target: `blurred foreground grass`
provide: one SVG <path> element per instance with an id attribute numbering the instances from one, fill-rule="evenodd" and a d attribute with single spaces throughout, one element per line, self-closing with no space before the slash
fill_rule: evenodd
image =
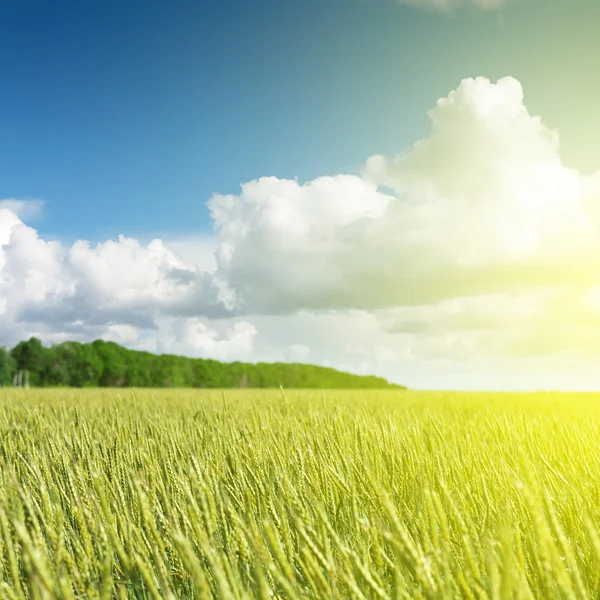
<path id="1" fill-rule="evenodd" d="M 8 598 L 532 598 L 600 598 L 600 396 L 555 394 L 483 394 L 341 391 L 214 391 L 0 390 L 0 598 Z"/>

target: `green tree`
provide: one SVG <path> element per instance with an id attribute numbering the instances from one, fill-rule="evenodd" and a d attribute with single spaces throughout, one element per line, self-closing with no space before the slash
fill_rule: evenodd
<path id="1" fill-rule="evenodd" d="M 83 344 L 76 342 L 65 342 L 45 349 L 37 338 L 32 338 L 28 341 L 19 343 L 11 352 L 8 358 L 0 356 L 0 384 L 4 379 L 10 381 L 15 368 L 30 371 L 32 385 L 87 387 L 101 386 L 106 387 L 134 386 L 139 387 L 188 387 L 221 388 L 247 387 L 274 388 L 281 386 L 286 388 L 401 388 L 378 377 L 366 377 L 340 372 L 334 369 L 304 364 L 272 363 L 225 363 L 209 359 L 194 359 L 181 356 L 154 354 L 129 350 L 115 343 L 97 340 L 91 344 Z"/>
<path id="2" fill-rule="evenodd" d="M 8 386 L 12 385 L 16 364 L 14 360 L 9 353 L 4 347 L 0 347 L 0 386 Z"/>
<path id="3" fill-rule="evenodd" d="M 107 342 L 100 340 L 96 340 L 92 344 L 97 355 L 102 362 L 102 370 L 99 379 L 99 385 L 106 387 L 121 387 L 127 385 L 127 380 L 126 376 L 127 370 L 127 353 L 129 352 L 117 344 L 112 342 Z"/>
<path id="4" fill-rule="evenodd" d="M 48 353 L 38 338 L 32 337 L 27 341 L 21 342 L 11 350 L 11 356 L 16 361 L 16 370 L 25 370 L 30 372 L 30 381 L 32 385 L 38 385 L 43 383 L 45 373 L 48 363 Z"/>

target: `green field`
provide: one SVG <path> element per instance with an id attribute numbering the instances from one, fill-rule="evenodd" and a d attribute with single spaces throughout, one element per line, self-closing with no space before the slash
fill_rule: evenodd
<path id="1" fill-rule="evenodd" d="M 0 598 L 16 598 L 589 598 L 600 597 L 600 396 L 541 394 L 534 395 L 340 391 L 186 391 L 15 391 L 0 388 Z"/>

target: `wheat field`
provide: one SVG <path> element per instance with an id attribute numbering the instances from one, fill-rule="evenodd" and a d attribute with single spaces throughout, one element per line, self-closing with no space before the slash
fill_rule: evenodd
<path id="1" fill-rule="evenodd" d="M 0 598 L 426 598 L 595 598 L 600 596 L 600 397 L 595 395 L 315 391 L 0 390 Z"/>

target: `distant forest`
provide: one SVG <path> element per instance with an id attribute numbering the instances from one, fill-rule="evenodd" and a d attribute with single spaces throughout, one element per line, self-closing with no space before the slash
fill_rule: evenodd
<path id="1" fill-rule="evenodd" d="M 0 386 L 12 386 L 19 371 L 28 371 L 29 385 L 37 387 L 128 387 L 151 388 L 171 387 L 192 388 L 270 388 L 282 386 L 286 388 L 403 388 L 376 376 L 362 376 L 341 372 L 334 369 L 305 364 L 273 363 L 261 363 L 253 364 L 237 362 L 225 363 L 209 359 L 197 359 L 172 355 L 157 355 L 147 352 L 129 350 L 115 343 L 99 340 L 86 344 L 70 341 L 47 347 L 36 337 L 18 344 L 11 350 L 0 347 Z"/>

